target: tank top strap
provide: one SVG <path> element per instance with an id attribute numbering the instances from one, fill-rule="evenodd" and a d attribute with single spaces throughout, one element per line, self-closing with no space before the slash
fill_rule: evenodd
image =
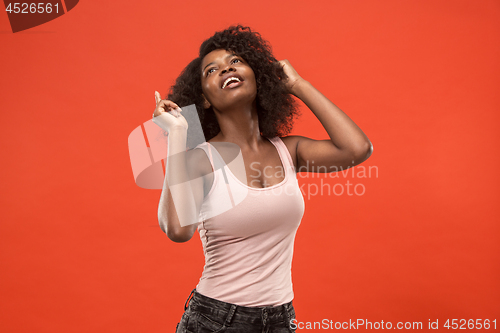
<path id="1" fill-rule="evenodd" d="M 230 184 L 227 176 L 225 167 L 227 167 L 224 160 L 215 147 L 208 142 L 203 143 L 194 148 L 200 148 L 204 150 L 206 154 L 210 161 L 215 177 L 214 182 L 218 181 L 218 169 L 222 172 L 223 179 L 226 184 Z"/>
<path id="2" fill-rule="evenodd" d="M 224 167 L 226 166 L 225 162 L 222 157 L 214 146 L 207 142 L 208 150 L 211 160 L 214 170 L 219 170 L 220 168 L 223 172 L 225 177 Z"/>
<path id="3" fill-rule="evenodd" d="M 273 143 L 274 143 L 278 150 L 279 150 L 280 154 L 283 158 L 282 159 L 282 163 L 283 161 L 285 167 L 291 169 L 295 174 L 295 166 L 294 166 L 292 158 L 288 149 L 280 137 L 276 136 L 277 137 L 267 138 Z"/>

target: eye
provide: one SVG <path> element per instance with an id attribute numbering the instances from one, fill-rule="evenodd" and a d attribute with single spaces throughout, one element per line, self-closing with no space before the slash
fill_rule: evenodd
<path id="1" fill-rule="evenodd" d="M 231 63 L 242 62 L 239 58 L 235 58 L 231 60 Z"/>
<path id="2" fill-rule="evenodd" d="M 207 76 L 210 74 L 214 71 L 215 71 L 215 68 L 209 68 L 206 73 L 206 77 Z"/>

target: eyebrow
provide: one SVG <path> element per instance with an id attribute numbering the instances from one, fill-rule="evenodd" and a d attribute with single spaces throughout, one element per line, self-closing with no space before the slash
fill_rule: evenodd
<path id="1" fill-rule="evenodd" d="M 225 58 L 225 59 L 235 56 L 239 56 L 235 53 L 230 53 L 232 54 L 228 54 Z M 203 70 L 202 73 L 204 73 L 207 67 L 209 67 L 211 65 L 215 64 L 215 62 L 210 62 L 212 63 L 207 64 Z"/>

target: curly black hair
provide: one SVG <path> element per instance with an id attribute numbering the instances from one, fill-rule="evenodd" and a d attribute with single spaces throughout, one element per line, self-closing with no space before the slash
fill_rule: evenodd
<path id="1" fill-rule="evenodd" d="M 175 83 L 170 89 L 167 99 L 171 100 L 181 107 L 195 103 L 206 140 L 208 141 L 217 135 L 221 130 L 212 107 L 204 109 L 204 100 L 202 96 L 201 75 L 201 66 L 203 58 L 209 53 L 218 49 L 224 49 L 235 53 L 246 61 L 254 72 L 257 86 L 257 96 L 256 100 L 260 132 L 265 137 L 284 136 L 291 131 L 294 118 L 300 114 L 294 99 L 288 92 L 283 80 L 287 78 L 282 68 L 272 54 L 271 47 L 258 33 L 253 31 L 248 27 L 237 25 L 216 33 L 211 37 L 203 42 L 200 48 L 198 57 L 189 63 L 177 79 Z"/>

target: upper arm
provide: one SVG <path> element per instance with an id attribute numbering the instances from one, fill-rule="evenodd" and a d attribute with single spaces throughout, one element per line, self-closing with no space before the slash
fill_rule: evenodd
<path id="1" fill-rule="evenodd" d="M 364 162 L 370 155 L 372 150 L 371 144 L 351 150 L 343 150 L 335 146 L 331 140 L 316 140 L 301 136 L 288 136 L 281 139 L 287 146 L 293 159 L 297 172 L 304 172 L 327 173 L 340 171 Z"/>
<path id="2" fill-rule="evenodd" d="M 202 204 L 203 203 L 206 185 L 207 180 L 211 174 L 212 169 L 209 161 L 202 149 L 193 149 L 185 152 L 185 159 L 189 184 L 183 184 L 188 186 L 193 196 L 195 208 L 195 214 L 197 221 L 188 225 L 184 226 L 179 225 L 180 222 L 174 202 L 170 192 L 167 208 L 169 218 L 178 222 L 169 225 L 175 226 L 172 228 L 168 227 L 167 234 L 170 239 L 176 242 L 185 242 L 192 238 L 199 224 L 198 218 Z M 177 208 L 183 209 L 181 206 Z"/>
<path id="3" fill-rule="evenodd" d="M 198 215 L 205 196 L 212 184 L 213 180 L 213 170 L 206 154 L 202 149 L 191 149 L 186 154 L 186 165 L 187 163 L 189 177 L 196 205 Z"/>

